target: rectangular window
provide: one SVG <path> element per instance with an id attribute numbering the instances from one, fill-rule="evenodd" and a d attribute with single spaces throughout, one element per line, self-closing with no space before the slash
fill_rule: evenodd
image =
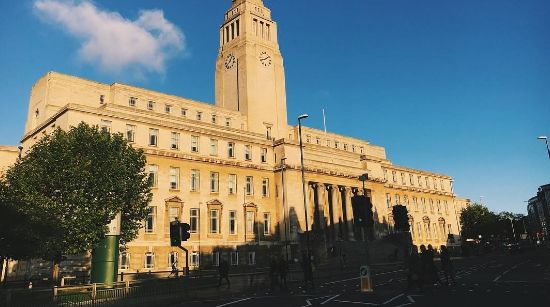
<path id="1" fill-rule="evenodd" d="M 219 190 L 219 173 L 217 172 L 210 172 L 210 191 L 213 193 L 217 193 Z"/>
<path id="2" fill-rule="evenodd" d="M 422 181 L 422 176 L 419 176 L 417 177 L 418 181 L 419 187 L 422 187 L 423 186 Z"/>
<path id="3" fill-rule="evenodd" d="M 198 251 L 193 251 L 191 254 L 191 261 L 190 265 L 194 267 L 198 267 L 200 265 L 199 260 L 200 262 L 200 255 Z"/>
<path id="4" fill-rule="evenodd" d="M 137 103 L 137 98 L 133 97 L 130 97 L 129 100 L 129 106 L 132 107 L 136 107 Z"/>
<path id="5" fill-rule="evenodd" d="M 169 210 L 169 219 L 170 223 L 172 221 L 179 220 L 179 208 L 175 207 L 170 207 Z"/>
<path id="6" fill-rule="evenodd" d="M 397 182 L 396 171 L 392 171 L 392 178 L 394 183 L 396 183 Z"/>
<path id="7" fill-rule="evenodd" d="M 211 117 L 211 122 L 214 124 L 218 123 L 217 122 L 217 116 L 216 114 L 212 114 Z"/>
<path id="8" fill-rule="evenodd" d="M 199 151 L 199 137 L 197 136 L 191 136 L 191 152 L 198 153 Z"/>
<path id="9" fill-rule="evenodd" d="M 218 154 L 218 140 L 214 139 L 210 139 L 210 155 L 215 156 L 219 155 Z"/>
<path id="10" fill-rule="evenodd" d="M 246 214 L 246 233 L 250 234 L 253 233 L 254 233 L 254 212 L 252 211 L 247 211 Z"/>
<path id="11" fill-rule="evenodd" d="M 168 255 L 168 263 L 170 268 L 171 268 L 175 266 L 177 269 L 178 263 L 178 253 L 176 252 L 170 252 Z"/>
<path id="12" fill-rule="evenodd" d="M 235 156 L 235 143 L 231 142 L 229 142 L 228 145 L 228 157 L 230 158 L 234 158 Z"/>
<path id="13" fill-rule="evenodd" d="M 190 228 L 190 233 L 197 233 L 199 228 L 199 209 L 195 208 L 191 208 L 190 211 L 190 224 L 189 222 Z"/>
<path id="14" fill-rule="evenodd" d="M 210 215 L 210 233 L 211 233 L 215 234 L 219 232 L 219 210 L 217 209 L 212 209 L 209 211 Z"/>
<path id="15" fill-rule="evenodd" d="M 199 170 L 191 170 L 191 172 L 190 187 L 191 191 L 199 191 L 200 187 L 200 174 Z"/>
<path id="16" fill-rule="evenodd" d="M 392 207 L 391 198 L 391 196 L 388 192 L 386 195 L 387 206 L 388 208 Z"/>
<path id="17" fill-rule="evenodd" d="M 429 199 L 430 212 L 433 213 L 434 213 L 434 204 L 433 199 Z"/>
<path id="18" fill-rule="evenodd" d="M 421 223 L 419 222 L 417 222 L 417 232 L 416 232 L 419 239 L 423 238 L 422 237 L 422 230 Z"/>
<path id="19" fill-rule="evenodd" d="M 183 117 L 187 117 L 187 109 L 183 108 L 181 108 L 181 116 Z"/>
<path id="20" fill-rule="evenodd" d="M 165 112 L 166 114 L 170 114 L 171 112 L 172 106 L 168 104 L 166 104 L 165 107 Z"/>
<path id="21" fill-rule="evenodd" d="M 433 181 L 433 185 L 435 190 L 436 189 L 437 191 L 438 188 L 437 181 L 438 180 L 434 178 Z"/>
<path id="22" fill-rule="evenodd" d="M 402 185 L 406 185 L 405 174 L 403 173 L 401 173 L 401 177 Z"/>
<path id="23" fill-rule="evenodd" d="M 149 165 L 149 177 L 152 182 L 152 187 L 157 187 L 158 185 L 158 166 L 156 165 Z"/>
<path id="24" fill-rule="evenodd" d="M 179 168 L 171 167 L 170 168 L 170 189 L 172 189 L 174 190 L 179 188 L 179 174 L 180 170 Z"/>
<path id="25" fill-rule="evenodd" d="M 220 260 L 220 252 L 216 251 L 211 254 L 212 256 L 212 265 L 215 266 L 219 266 Z"/>
<path id="26" fill-rule="evenodd" d="M 261 162 L 263 163 L 267 163 L 267 148 L 261 148 Z"/>
<path id="27" fill-rule="evenodd" d="M 334 148 L 337 149 L 339 148 L 339 141 L 334 141 Z"/>
<path id="28" fill-rule="evenodd" d="M 266 138 L 269 140 L 273 139 L 272 138 L 272 128 L 270 127 L 266 127 Z"/>
<path id="29" fill-rule="evenodd" d="M 437 212 L 440 213 L 441 213 L 441 201 L 439 200 L 437 200 L 436 203 Z"/>
<path id="30" fill-rule="evenodd" d="M 153 269 L 154 267 L 154 260 L 155 256 L 154 253 L 150 252 L 147 252 L 145 255 L 144 268 L 147 269 Z"/>
<path id="31" fill-rule="evenodd" d="M 146 216 L 145 231 L 147 233 L 152 233 L 154 232 L 156 215 L 156 207 L 150 207 L 151 210 L 147 217 Z"/>
<path id="32" fill-rule="evenodd" d="M 364 154 L 364 147 L 360 147 L 360 153 L 363 154 Z"/>
<path id="33" fill-rule="evenodd" d="M 348 151 L 348 144 L 344 143 L 343 145 L 343 149 L 346 151 Z"/>
<path id="34" fill-rule="evenodd" d="M 228 179 L 228 194 L 232 195 L 236 193 L 237 189 L 237 175 L 235 174 L 229 174 Z"/>
<path id="35" fill-rule="evenodd" d="M 231 235 L 235 235 L 237 232 L 237 212 L 235 211 L 229 211 L 229 234 Z"/>
<path id="36" fill-rule="evenodd" d="M 385 180 L 387 181 L 388 179 L 388 173 L 387 169 L 383 169 L 384 179 Z"/>
<path id="37" fill-rule="evenodd" d="M 429 189 L 430 188 L 429 179 L 428 177 L 425 177 L 426 188 Z"/>
<path id="38" fill-rule="evenodd" d="M 231 265 L 233 266 L 237 266 L 239 261 L 238 253 L 237 251 L 233 251 L 232 253 L 231 251 Z"/>
<path id="39" fill-rule="evenodd" d="M 148 110 L 154 110 L 155 106 L 155 102 L 153 101 L 148 101 L 148 102 L 147 106 Z"/>
<path id="40" fill-rule="evenodd" d="M 158 136 L 159 130 L 157 129 L 150 128 L 149 131 L 149 146 L 157 146 L 158 144 Z"/>
<path id="41" fill-rule="evenodd" d="M 248 252 L 248 264 L 251 265 L 255 265 L 256 263 L 256 261 L 255 252 Z"/>
<path id="42" fill-rule="evenodd" d="M 262 181 L 262 196 L 265 197 L 269 197 L 269 179 L 267 178 L 263 178 Z"/>
<path id="43" fill-rule="evenodd" d="M 452 225 L 451 224 L 447 224 L 447 234 L 452 234 Z"/>
<path id="44" fill-rule="evenodd" d="M 442 191 L 445 191 L 445 187 L 443 181 L 444 180 L 440 180 L 440 186 Z"/>
<path id="45" fill-rule="evenodd" d="M 196 115 L 196 120 L 200 120 L 198 121 L 202 120 L 202 112 L 197 112 Z"/>
<path id="46" fill-rule="evenodd" d="M 246 195 L 251 196 L 249 195 L 253 195 L 253 177 L 251 176 L 247 176 L 246 178 L 246 182 L 245 187 Z"/>
<path id="47" fill-rule="evenodd" d="M 409 179 L 411 187 L 412 186 L 414 186 L 414 176 L 411 174 L 409 174 Z"/>
<path id="48" fill-rule="evenodd" d="M 101 127 L 100 125 L 101 130 L 107 132 L 111 132 L 111 126 L 112 122 L 108 120 L 101 120 Z"/>
<path id="49" fill-rule="evenodd" d="M 126 133 L 127 141 L 130 142 L 134 142 L 135 140 L 135 136 L 136 126 L 134 125 L 127 124 L 126 127 Z"/>
<path id="50" fill-rule="evenodd" d="M 171 149 L 172 149 L 176 150 L 180 148 L 179 147 L 180 134 L 176 132 L 171 132 Z"/>
<path id="51" fill-rule="evenodd" d="M 227 117 L 225 120 L 225 126 L 227 127 L 231 127 L 231 118 Z"/>
<path id="52" fill-rule="evenodd" d="M 400 195 L 396 194 L 395 195 L 395 203 L 396 205 L 400 205 L 401 204 L 400 199 Z"/>
<path id="53" fill-rule="evenodd" d="M 263 229 L 264 235 L 269 235 L 270 233 L 271 226 L 270 223 L 270 213 L 263 213 L 263 224 L 264 222 Z"/>
<path id="54" fill-rule="evenodd" d="M 418 208 L 417 197 L 412 197 L 413 205 L 415 211 L 418 211 Z"/>
<path id="55" fill-rule="evenodd" d="M 405 194 L 403 198 L 403 202 L 407 207 L 409 205 L 408 198 L 407 194 L 406 196 Z"/>
<path id="56" fill-rule="evenodd" d="M 445 200 L 443 201 L 444 205 L 445 214 L 449 214 L 448 205 L 447 200 Z"/>
<path id="57" fill-rule="evenodd" d="M 422 210 L 425 214 L 427 212 L 426 207 L 426 200 L 425 198 L 421 198 L 422 206 Z"/>
<path id="58" fill-rule="evenodd" d="M 128 269 L 129 269 L 130 265 L 130 254 L 126 251 L 124 251 L 120 253 L 119 260 L 119 269 L 123 270 Z"/>
<path id="59" fill-rule="evenodd" d="M 249 160 L 248 161 L 252 159 L 251 145 L 245 145 L 245 160 Z"/>

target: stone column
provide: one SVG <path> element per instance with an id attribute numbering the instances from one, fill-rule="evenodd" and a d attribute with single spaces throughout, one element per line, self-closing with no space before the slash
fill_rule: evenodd
<path id="1" fill-rule="evenodd" d="M 317 202 L 318 216 L 319 230 L 321 231 L 325 230 L 327 225 L 326 221 L 327 213 L 328 213 L 326 200 L 325 185 L 321 183 L 319 183 L 318 182 L 316 191 L 317 195 Z"/>
<path id="2" fill-rule="evenodd" d="M 351 199 L 352 195 L 352 189 L 349 187 L 345 187 L 346 206 L 346 210 L 348 213 L 347 221 L 348 227 L 348 236 L 349 240 L 355 241 L 355 238 L 352 219 L 354 218 L 353 216 L 353 212 Z"/>
<path id="3" fill-rule="evenodd" d="M 313 225 L 317 226 L 316 217 L 317 217 L 316 210 L 317 207 L 316 202 L 316 190 L 317 184 L 313 182 L 309 182 L 307 191 L 308 195 L 307 211 L 308 217 L 308 221 L 309 223 L 308 228 L 311 232 L 313 229 Z"/>
<path id="4" fill-rule="evenodd" d="M 337 185 L 331 185 L 331 200 L 333 217 L 334 225 L 334 231 L 337 238 L 344 238 L 343 234 L 344 226 L 341 224 L 344 223 L 343 213 L 340 200 L 340 193 L 339 189 Z"/>

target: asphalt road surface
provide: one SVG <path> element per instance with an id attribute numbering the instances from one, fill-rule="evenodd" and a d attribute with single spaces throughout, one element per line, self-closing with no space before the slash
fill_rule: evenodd
<path id="1" fill-rule="evenodd" d="M 316 290 L 306 290 L 298 283 L 290 285 L 289 289 L 284 291 L 277 289 L 273 291 L 266 289 L 261 291 L 257 289 L 247 293 L 236 293 L 224 288 L 212 289 L 212 299 L 183 302 L 172 306 L 211 306 L 215 307 L 266 306 L 300 307 L 315 306 L 385 306 L 389 307 L 412 306 L 512 306 L 516 307 L 539 306 L 550 306 L 550 250 L 540 249 L 512 255 L 484 256 L 469 258 L 455 261 L 456 273 L 456 283 L 450 286 L 430 285 L 420 290 L 407 291 L 406 270 L 387 268 L 375 276 L 375 288 L 373 293 L 360 293 L 359 276 L 341 277 L 337 279 L 328 278 L 316 281 Z"/>

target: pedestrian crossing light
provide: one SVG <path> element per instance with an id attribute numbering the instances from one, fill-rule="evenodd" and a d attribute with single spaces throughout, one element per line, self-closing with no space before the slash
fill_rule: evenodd
<path id="1" fill-rule="evenodd" d="M 180 224 L 182 236 L 181 241 L 187 241 L 190 237 L 190 225 L 186 223 L 182 223 Z"/>

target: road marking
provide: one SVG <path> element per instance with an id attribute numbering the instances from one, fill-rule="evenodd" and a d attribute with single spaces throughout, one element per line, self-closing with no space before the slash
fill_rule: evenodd
<path id="1" fill-rule="evenodd" d="M 327 296 L 318 297 L 314 298 L 306 299 L 306 304 L 308 305 L 304 305 L 300 307 L 305 307 L 312 306 L 312 305 L 311 301 L 314 300 L 326 298 L 331 297 L 331 295 L 327 295 Z"/>
<path id="2" fill-rule="evenodd" d="M 383 275 L 395 273 L 405 271 L 404 269 L 399 269 L 401 270 L 397 270 L 388 272 L 384 272 L 375 274 L 376 275 Z"/>
<path id="3" fill-rule="evenodd" d="M 384 302 L 383 305 L 385 305 L 405 295 L 403 294 L 405 293 L 402 293 Z"/>
<path id="4" fill-rule="evenodd" d="M 408 302 L 410 303 L 407 303 L 395 306 L 395 307 L 399 307 L 411 305 L 413 303 Z"/>
<path id="5" fill-rule="evenodd" d="M 326 285 L 331 284 L 344 282 L 352 280 L 360 279 L 360 277 L 355 277 L 353 278 L 352 278 L 341 280 L 329 282 L 323 283 Z"/>
<path id="6" fill-rule="evenodd" d="M 221 307 L 226 306 L 237 303 L 244 301 L 246 301 L 251 299 L 253 298 L 249 297 L 247 298 L 246 298 L 230 302 L 223 304 L 215 306 L 217 307 Z"/>
<path id="7" fill-rule="evenodd" d="M 410 303 L 414 303 L 416 302 L 413 297 L 420 297 L 423 295 L 408 295 L 407 298 L 408 299 Z"/>
<path id="8" fill-rule="evenodd" d="M 338 300 L 334 300 L 334 302 L 346 303 L 355 304 L 361 304 L 365 305 L 378 306 L 378 304 L 365 302 L 360 302 L 348 301 Z"/>
<path id="9" fill-rule="evenodd" d="M 328 302 L 329 302 L 335 298 L 341 295 L 340 294 L 336 295 L 335 295 L 329 298 L 320 304 L 322 305 Z"/>

